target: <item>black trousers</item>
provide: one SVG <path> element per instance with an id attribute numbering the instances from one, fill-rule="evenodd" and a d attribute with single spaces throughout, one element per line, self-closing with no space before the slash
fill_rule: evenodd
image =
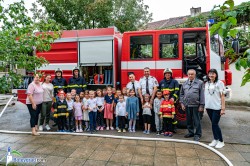
<path id="1" fill-rule="evenodd" d="M 174 119 L 170 118 L 163 117 L 163 123 L 164 121 L 163 126 L 164 129 L 162 130 L 165 132 L 173 132 L 173 126 L 172 122 L 173 124 L 173 120 Z"/>
<path id="2" fill-rule="evenodd" d="M 69 110 L 69 115 L 66 121 L 66 126 L 68 130 L 69 130 L 73 129 L 75 124 L 74 123 L 74 119 L 73 110 Z"/>
<path id="3" fill-rule="evenodd" d="M 186 107 L 187 123 L 187 127 L 189 134 L 196 136 L 197 136 L 201 137 L 202 135 L 201 125 L 200 118 L 199 114 L 198 107 Z"/>
<path id="4" fill-rule="evenodd" d="M 119 125 L 121 130 L 123 130 L 125 127 L 125 123 L 126 119 L 125 116 L 118 116 Z"/>
<path id="5" fill-rule="evenodd" d="M 101 112 L 97 111 L 97 116 L 96 120 L 97 122 L 97 126 L 99 126 L 103 127 L 104 125 L 104 110 Z"/>
<path id="6" fill-rule="evenodd" d="M 65 129 L 66 121 L 66 116 L 59 116 L 57 119 L 58 126 L 58 130 L 64 130 Z"/>
<path id="7" fill-rule="evenodd" d="M 30 124 L 31 128 L 35 127 L 35 125 L 38 125 L 39 114 L 40 114 L 42 108 L 42 104 L 38 104 L 36 109 L 35 111 L 32 107 L 32 104 L 27 104 L 28 109 L 30 114 Z"/>

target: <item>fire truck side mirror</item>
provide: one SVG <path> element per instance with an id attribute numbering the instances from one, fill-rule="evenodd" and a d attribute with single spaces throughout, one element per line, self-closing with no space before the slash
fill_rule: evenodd
<path id="1" fill-rule="evenodd" d="M 232 42 L 232 47 L 235 53 L 238 54 L 240 49 L 239 41 L 236 39 L 235 38 Z"/>

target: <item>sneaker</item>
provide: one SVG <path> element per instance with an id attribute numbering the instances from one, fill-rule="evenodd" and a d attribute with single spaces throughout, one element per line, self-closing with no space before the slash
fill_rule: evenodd
<path id="1" fill-rule="evenodd" d="M 133 132 L 133 130 L 129 129 L 129 132 Z"/>
<path id="2" fill-rule="evenodd" d="M 41 124 L 39 127 L 39 131 L 43 131 L 43 126 Z"/>
<path id="3" fill-rule="evenodd" d="M 106 130 L 109 130 L 109 127 L 106 127 Z"/>
<path id="4" fill-rule="evenodd" d="M 80 128 L 79 132 L 83 132 L 82 128 L 81 130 Z"/>
<path id="5" fill-rule="evenodd" d="M 103 131 L 105 129 L 102 127 L 100 127 L 100 130 Z"/>
<path id="6" fill-rule="evenodd" d="M 116 127 L 116 130 L 120 130 L 119 127 Z"/>
<path id="7" fill-rule="evenodd" d="M 150 134 L 150 133 L 149 129 L 146 134 Z"/>
<path id="8" fill-rule="evenodd" d="M 79 132 L 81 131 L 78 129 L 76 129 L 77 134 Z"/>
<path id="9" fill-rule="evenodd" d="M 147 130 L 144 130 L 143 133 L 146 134 L 147 132 Z"/>
<path id="10" fill-rule="evenodd" d="M 90 127 L 89 129 L 88 127 L 86 131 L 90 131 Z"/>
<path id="11" fill-rule="evenodd" d="M 97 125 L 96 130 L 100 130 L 100 126 L 98 126 Z"/>
<path id="12" fill-rule="evenodd" d="M 219 140 L 214 140 L 208 145 L 211 147 L 213 147 L 217 145 L 218 141 Z"/>
<path id="13" fill-rule="evenodd" d="M 126 129 L 123 129 L 123 133 L 126 133 Z"/>
<path id="14" fill-rule="evenodd" d="M 166 132 L 165 131 L 164 136 L 169 136 L 169 134 L 170 133 Z"/>
<path id="15" fill-rule="evenodd" d="M 114 128 L 112 127 L 109 128 L 112 130 L 114 130 Z"/>
<path id="16" fill-rule="evenodd" d="M 135 133 L 136 132 L 134 128 L 133 130 L 131 131 Z"/>
<path id="17" fill-rule="evenodd" d="M 216 146 L 215 147 L 215 148 L 219 148 L 217 149 L 224 147 L 225 146 L 224 142 L 222 142 L 218 141 Z"/>
<path id="18" fill-rule="evenodd" d="M 158 132 L 157 130 L 156 135 L 159 136 L 160 134 L 159 130 Z"/>
<path id="19" fill-rule="evenodd" d="M 47 124 L 45 127 L 48 132 L 50 129 L 51 129 L 49 125 Z"/>
<path id="20" fill-rule="evenodd" d="M 121 131 L 122 130 L 118 130 L 119 134 Z"/>
<path id="21" fill-rule="evenodd" d="M 170 131 L 168 136 L 171 137 L 173 136 L 173 133 L 171 132 Z"/>
<path id="22" fill-rule="evenodd" d="M 164 135 L 165 134 L 162 130 L 161 133 L 161 135 Z"/>

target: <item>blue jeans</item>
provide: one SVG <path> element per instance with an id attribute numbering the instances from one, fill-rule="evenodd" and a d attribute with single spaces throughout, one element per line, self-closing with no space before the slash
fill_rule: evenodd
<path id="1" fill-rule="evenodd" d="M 90 127 L 90 131 L 96 130 L 96 120 L 97 112 L 96 112 L 90 111 L 92 112 L 89 112 Z"/>
<path id="2" fill-rule="evenodd" d="M 209 117 L 212 123 L 212 130 L 214 138 L 214 140 L 218 140 L 222 142 L 223 142 L 222 134 L 221 130 L 219 126 L 219 123 L 221 115 L 220 114 L 221 110 L 206 109 Z"/>

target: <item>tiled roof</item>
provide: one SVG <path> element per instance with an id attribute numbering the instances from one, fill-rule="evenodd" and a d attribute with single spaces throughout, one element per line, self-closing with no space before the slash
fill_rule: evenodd
<path id="1" fill-rule="evenodd" d="M 172 26 L 184 23 L 190 15 L 186 15 L 188 16 L 183 16 L 171 18 L 164 20 L 154 22 L 148 23 L 148 24 L 146 29 L 161 29 L 163 28 Z"/>

